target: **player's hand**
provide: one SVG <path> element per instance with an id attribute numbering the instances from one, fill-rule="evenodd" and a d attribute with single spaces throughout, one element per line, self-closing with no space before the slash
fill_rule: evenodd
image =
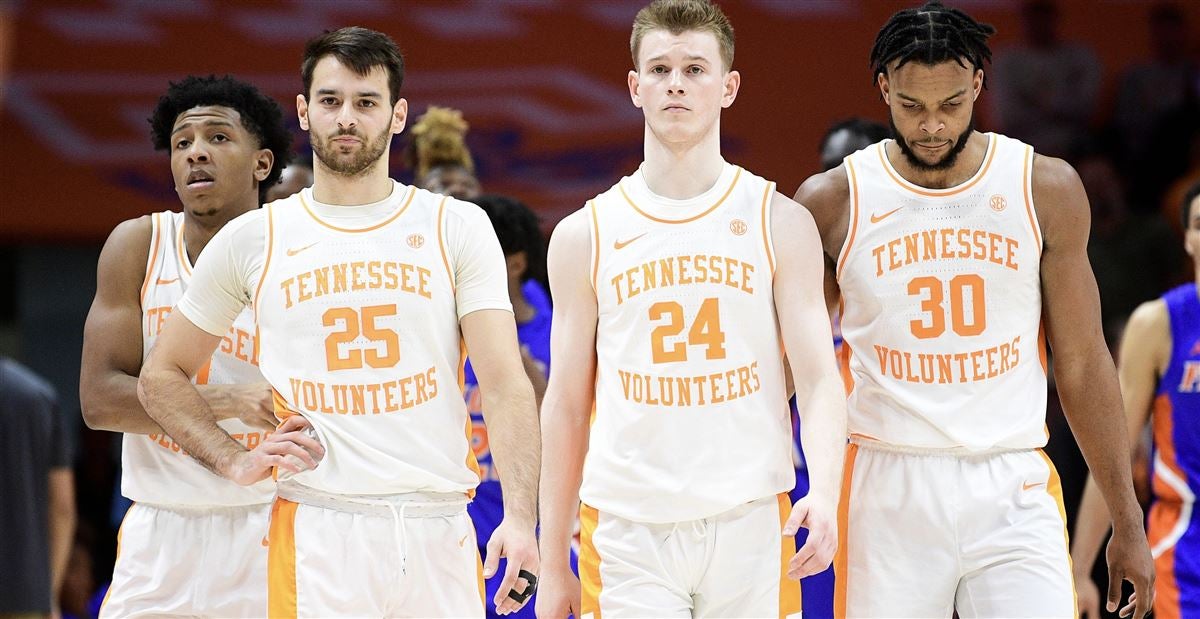
<path id="1" fill-rule="evenodd" d="M 538 619 L 565 619 L 569 614 L 577 618 L 582 616 L 581 607 L 581 588 L 580 581 L 571 570 L 569 565 L 565 565 L 561 568 L 544 570 L 536 601 L 535 613 Z"/>
<path id="2" fill-rule="evenodd" d="M 831 502 L 819 499 L 811 493 L 796 502 L 782 532 L 783 536 L 794 536 L 800 527 L 808 529 L 808 536 L 805 543 L 790 560 L 788 566 L 788 577 L 797 580 L 823 571 L 829 567 L 837 548 L 838 540 L 838 528 L 834 506 Z"/>
<path id="3" fill-rule="evenodd" d="M 1110 613 L 1116 611 L 1120 602 L 1122 581 L 1127 580 L 1131 582 L 1135 592 L 1130 596 L 1128 604 L 1119 611 L 1118 616 L 1141 619 L 1151 612 L 1153 605 L 1154 592 L 1153 588 L 1155 577 L 1153 561 L 1144 531 L 1139 527 L 1124 527 L 1118 531 L 1115 527 L 1106 551 L 1108 570 L 1108 579 L 1107 608 Z"/>
<path id="4" fill-rule="evenodd" d="M 248 426 L 273 433 L 278 422 L 275 418 L 275 398 L 270 383 L 253 383 L 241 385 L 228 385 L 230 412 Z"/>
<path id="5" fill-rule="evenodd" d="M 267 435 L 261 443 L 252 450 L 237 453 L 221 471 L 224 476 L 242 485 L 249 485 L 268 477 L 273 466 L 294 473 L 315 469 L 319 460 L 324 457 L 325 449 L 315 438 L 305 432 L 312 424 L 300 415 L 291 415 L 272 433 Z"/>
<path id="6" fill-rule="evenodd" d="M 1077 603 L 1080 619 L 1101 619 L 1100 608 L 1100 597 L 1099 590 L 1089 574 L 1083 574 L 1075 573 L 1075 585 L 1077 597 Z"/>
<path id="7" fill-rule="evenodd" d="M 498 614 L 505 615 L 519 610 L 528 602 L 528 598 L 519 602 L 508 595 L 514 590 L 519 594 L 527 593 L 530 586 L 536 586 L 536 579 L 539 573 L 539 554 L 533 526 L 522 525 L 505 518 L 493 533 L 486 546 L 486 560 L 483 566 L 483 572 L 485 579 L 495 576 L 500 557 L 508 560 L 501 584 L 494 600 Z M 522 570 L 535 576 L 535 582 L 531 583 L 524 577 L 519 575 Z"/>

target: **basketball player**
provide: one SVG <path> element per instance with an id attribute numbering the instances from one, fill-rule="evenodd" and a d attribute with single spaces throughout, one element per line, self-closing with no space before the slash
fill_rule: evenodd
<path id="1" fill-rule="evenodd" d="M 775 191 L 775 185 L 723 160 L 720 150 L 720 113 L 736 99 L 741 77 L 733 69 L 733 30 L 723 12 L 707 0 L 657 0 L 637 13 L 630 43 L 635 68 L 627 76 L 632 101 L 646 116 L 642 167 L 560 223 L 551 241 L 548 263 L 555 302 L 550 351 L 555 364 L 542 413 L 547 450 L 541 521 L 546 576 L 537 606 L 539 617 L 590 616 L 799 616 L 799 577 L 825 570 L 834 554 L 840 466 L 845 444 L 844 401 L 831 349 L 831 333 L 822 295 L 819 238 L 808 212 Z M 804 441 L 812 479 L 812 491 L 792 508 L 786 494 L 795 484 L 782 350 L 787 349 L 804 417 Z M 581 509 L 582 537 L 579 566 L 583 590 L 567 564 L 575 509 Z M 800 525 L 811 530 L 805 546 L 797 553 L 792 535 Z"/>
<path id="2" fill-rule="evenodd" d="M 1185 248 L 1192 259 L 1196 281 L 1175 288 L 1159 299 L 1142 304 L 1129 318 L 1122 340 L 1118 367 L 1130 437 L 1135 441 L 1151 418 L 1154 448 L 1152 493 L 1153 499 L 1148 518 L 1148 532 L 1156 571 L 1154 605 L 1155 617 L 1200 617 L 1200 516 L 1192 509 L 1200 486 L 1200 388 L 1200 183 L 1187 192 L 1182 207 Z M 1099 591 L 1089 575 L 1109 526 L 1096 483 L 1089 478 L 1076 522 L 1073 559 L 1082 615 L 1099 618 Z M 1106 606 L 1110 612 L 1116 608 L 1119 583 L 1110 582 Z"/>
<path id="3" fill-rule="evenodd" d="M 239 483 L 254 483 L 278 467 L 279 481 L 269 537 L 269 613 L 273 616 L 482 616 L 483 575 L 490 576 L 501 555 L 509 560 L 497 602 L 501 615 L 518 609 L 532 593 L 538 565 L 534 528 L 540 442 L 532 390 L 521 366 L 501 251 L 485 215 L 477 207 L 392 181 L 387 175 L 391 136 L 403 130 L 408 103 L 399 96 L 404 62 L 394 42 L 381 32 L 346 27 L 309 41 L 302 64 L 303 94 L 296 96 L 300 126 L 312 135 L 315 179 L 313 187 L 241 218 L 217 235 L 143 369 L 139 387 L 148 412 L 200 462 Z M 253 308 L 260 332 L 260 368 L 274 389 L 275 408 L 289 441 L 278 448 L 247 450 L 210 421 L 208 407 L 189 382 L 230 321 L 247 305 Z M 469 443 L 470 422 L 457 380 L 461 369 L 460 336 L 470 351 L 483 392 L 493 454 L 505 491 L 505 517 L 488 544 L 488 566 L 481 567 L 466 504 L 480 477 Z"/>
<path id="4" fill-rule="evenodd" d="M 250 85 L 228 77 L 191 77 L 170 85 L 150 119 L 154 148 L 169 151 L 172 176 L 184 210 L 159 212 L 121 223 L 112 232 L 99 258 L 96 295 L 85 325 L 80 390 L 83 415 L 90 428 L 123 432 L 121 493 L 134 502 L 122 522 L 112 583 L 100 613 L 104 617 L 153 616 L 250 617 L 266 614 L 266 549 L 262 547 L 274 485 L 267 480 L 244 488 L 217 476 L 196 463 L 144 410 L 137 397 L 137 374 L 168 316 L 191 283 L 194 263 L 215 233 L 237 216 L 258 209 L 264 191 L 278 179 L 290 153 L 291 134 L 285 128 L 279 106 Z M 207 402 L 212 421 L 241 445 L 251 448 L 272 442 L 274 423 L 269 388 L 259 371 L 254 322 L 249 311 L 239 314 L 217 339 L 219 346 L 203 359 L 196 376 L 196 390 Z"/>
<path id="5" fill-rule="evenodd" d="M 985 40 L 995 31 L 962 12 L 934 2 L 894 14 L 879 32 L 870 61 L 896 137 L 849 156 L 841 166 L 806 180 L 795 197 L 813 212 L 842 297 L 843 370 L 853 384 L 849 397 L 850 444 L 840 514 L 836 614 L 857 617 L 920 617 L 1073 616 L 1075 611 L 1059 478 L 1041 449 L 1045 444 L 1046 368 L 1043 332 L 1055 351 L 1057 384 L 1071 425 L 1118 525 L 1109 553 L 1112 578 L 1132 580 L 1138 597 L 1124 611 L 1141 617 L 1150 609 L 1152 567 L 1130 479 L 1127 441 L 1117 420 L 1120 395 L 1112 362 L 1101 335 L 1096 287 L 1087 259 L 1088 203 L 1076 172 L 1063 161 L 1034 154 L 1030 147 L 1001 135 L 975 132 L 972 123 L 973 104 L 984 85 L 983 63 L 991 56 Z"/>

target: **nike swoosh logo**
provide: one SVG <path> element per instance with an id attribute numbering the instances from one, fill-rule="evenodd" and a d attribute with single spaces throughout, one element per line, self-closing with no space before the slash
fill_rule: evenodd
<path id="1" fill-rule="evenodd" d="M 624 241 L 615 241 L 613 245 L 615 250 L 619 250 L 627 246 L 637 240 L 643 236 L 648 233 L 643 233 L 628 239 Z"/>
<path id="2" fill-rule="evenodd" d="M 1026 491 L 1039 486 L 1045 486 L 1047 482 L 1038 482 L 1036 483 L 1023 483 L 1022 489 Z"/>
<path id="3" fill-rule="evenodd" d="M 465 535 L 459 540 L 458 545 L 461 547 L 463 547 L 469 535 Z"/>
<path id="4" fill-rule="evenodd" d="M 297 248 L 289 249 L 286 252 L 287 256 L 293 256 L 298 254 L 316 245 L 319 241 L 313 243 L 306 246 Z"/>
<path id="5" fill-rule="evenodd" d="M 177 282 L 181 278 L 177 277 L 172 279 L 165 279 L 159 278 L 155 281 L 157 285 L 168 285 Z"/>
<path id="6" fill-rule="evenodd" d="M 881 215 L 871 214 L 870 219 L 871 223 L 878 223 L 898 211 L 904 207 L 899 207 Z"/>

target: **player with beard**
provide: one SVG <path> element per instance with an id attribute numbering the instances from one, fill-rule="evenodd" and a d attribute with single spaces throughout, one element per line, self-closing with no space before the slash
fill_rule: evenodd
<path id="1" fill-rule="evenodd" d="M 862 617 L 1074 616 L 1075 606 L 1059 478 L 1041 448 L 1046 444 L 1047 338 L 1055 356 L 1055 377 L 1066 414 L 1116 525 L 1108 556 L 1113 588 L 1131 580 L 1136 593 L 1122 613 L 1143 617 L 1151 607 L 1153 572 L 1140 509 L 1133 492 L 1116 372 L 1102 336 L 1097 288 L 1086 255 L 1089 207 L 1080 179 L 1066 162 L 1040 155 L 1016 140 L 971 129 L 973 104 L 983 88 L 991 28 L 954 9 L 933 2 L 894 14 L 879 32 L 870 56 L 874 79 L 889 110 L 894 137 L 847 157 L 842 165 L 806 180 L 795 197 L 812 211 L 824 243 L 828 277 L 834 278 L 842 300 L 843 372 L 849 383 L 850 438 L 840 507 L 836 615 Z"/>
<path id="2" fill-rule="evenodd" d="M 268 538 L 269 615 L 278 616 L 483 616 L 483 576 L 491 576 L 500 557 L 509 559 L 496 601 L 501 615 L 519 609 L 533 593 L 539 562 L 534 534 L 540 440 L 533 392 L 521 364 L 502 251 L 485 213 L 473 205 L 395 182 L 387 176 L 390 142 L 405 126 L 408 104 L 400 95 L 404 63 L 396 44 L 383 33 L 352 27 L 327 33 L 307 43 L 302 64 L 303 93 L 296 97 L 300 126 L 309 132 L 314 156 L 314 185 L 238 220 L 217 234 L 143 370 L 139 386 L 147 411 L 193 456 L 216 472 L 241 483 L 254 483 L 277 470 L 278 486 Z M 275 412 L 283 421 L 275 448 L 247 450 L 210 421 L 209 408 L 189 382 L 235 315 L 247 306 L 253 308 L 260 333 L 260 368 L 274 389 Z M 489 540 L 487 565 L 481 565 L 466 505 L 480 477 L 470 444 L 471 424 L 459 386 L 464 341 L 471 352 L 504 495 L 505 517 Z"/>
<path id="3" fill-rule="evenodd" d="M 96 295 L 85 325 L 80 384 L 82 411 L 88 427 L 123 433 L 121 494 L 135 502 L 123 519 L 112 582 L 100 613 L 102 617 L 155 616 L 237 617 L 262 616 L 266 611 L 266 550 L 262 547 L 274 485 L 267 480 L 243 488 L 197 465 L 142 407 L 137 398 L 137 375 L 168 314 L 191 284 L 194 261 L 209 252 L 210 239 L 233 219 L 258 209 L 265 191 L 278 180 L 289 156 L 291 139 L 278 104 L 249 85 L 232 78 L 190 77 L 170 85 L 150 119 L 154 147 L 170 152 L 171 171 L 183 211 L 155 213 L 121 223 L 112 232 L 99 257 Z M 198 394 L 208 403 L 212 421 L 247 448 L 275 442 L 270 390 L 257 366 L 253 315 L 245 310 L 220 333 L 220 349 L 206 356 L 196 378 Z"/>

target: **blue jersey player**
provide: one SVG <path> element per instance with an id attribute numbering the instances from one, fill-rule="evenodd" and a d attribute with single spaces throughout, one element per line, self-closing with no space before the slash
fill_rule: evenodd
<path id="1" fill-rule="evenodd" d="M 1182 207 L 1186 251 L 1193 261 L 1194 280 L 1167 292 L 1161 298 L 1143 304 L 1131 315 L 1121 343 L 1119 370 L 1130 434 L 1137 438 L 1149 420 L 1153 444 L 1152 461 L 1152 501 L 1147 520 L 1149 541 L 1156 568 L 1154 616 L 1165 618 L 1200 618 L 1200 514 L 1194 510 L 1196 496 L 1200 491 L 1200 183 L 1188 192 Z M 1073 556 L 1082 617 L 1098 617 L 1099 592 L 1088 576 L 1109 523 L 1093 482 L 1089 479 L 1076 528 Z M 1113 611 L 1117 594 L 1109 588 L 1108 608 Z"/>

